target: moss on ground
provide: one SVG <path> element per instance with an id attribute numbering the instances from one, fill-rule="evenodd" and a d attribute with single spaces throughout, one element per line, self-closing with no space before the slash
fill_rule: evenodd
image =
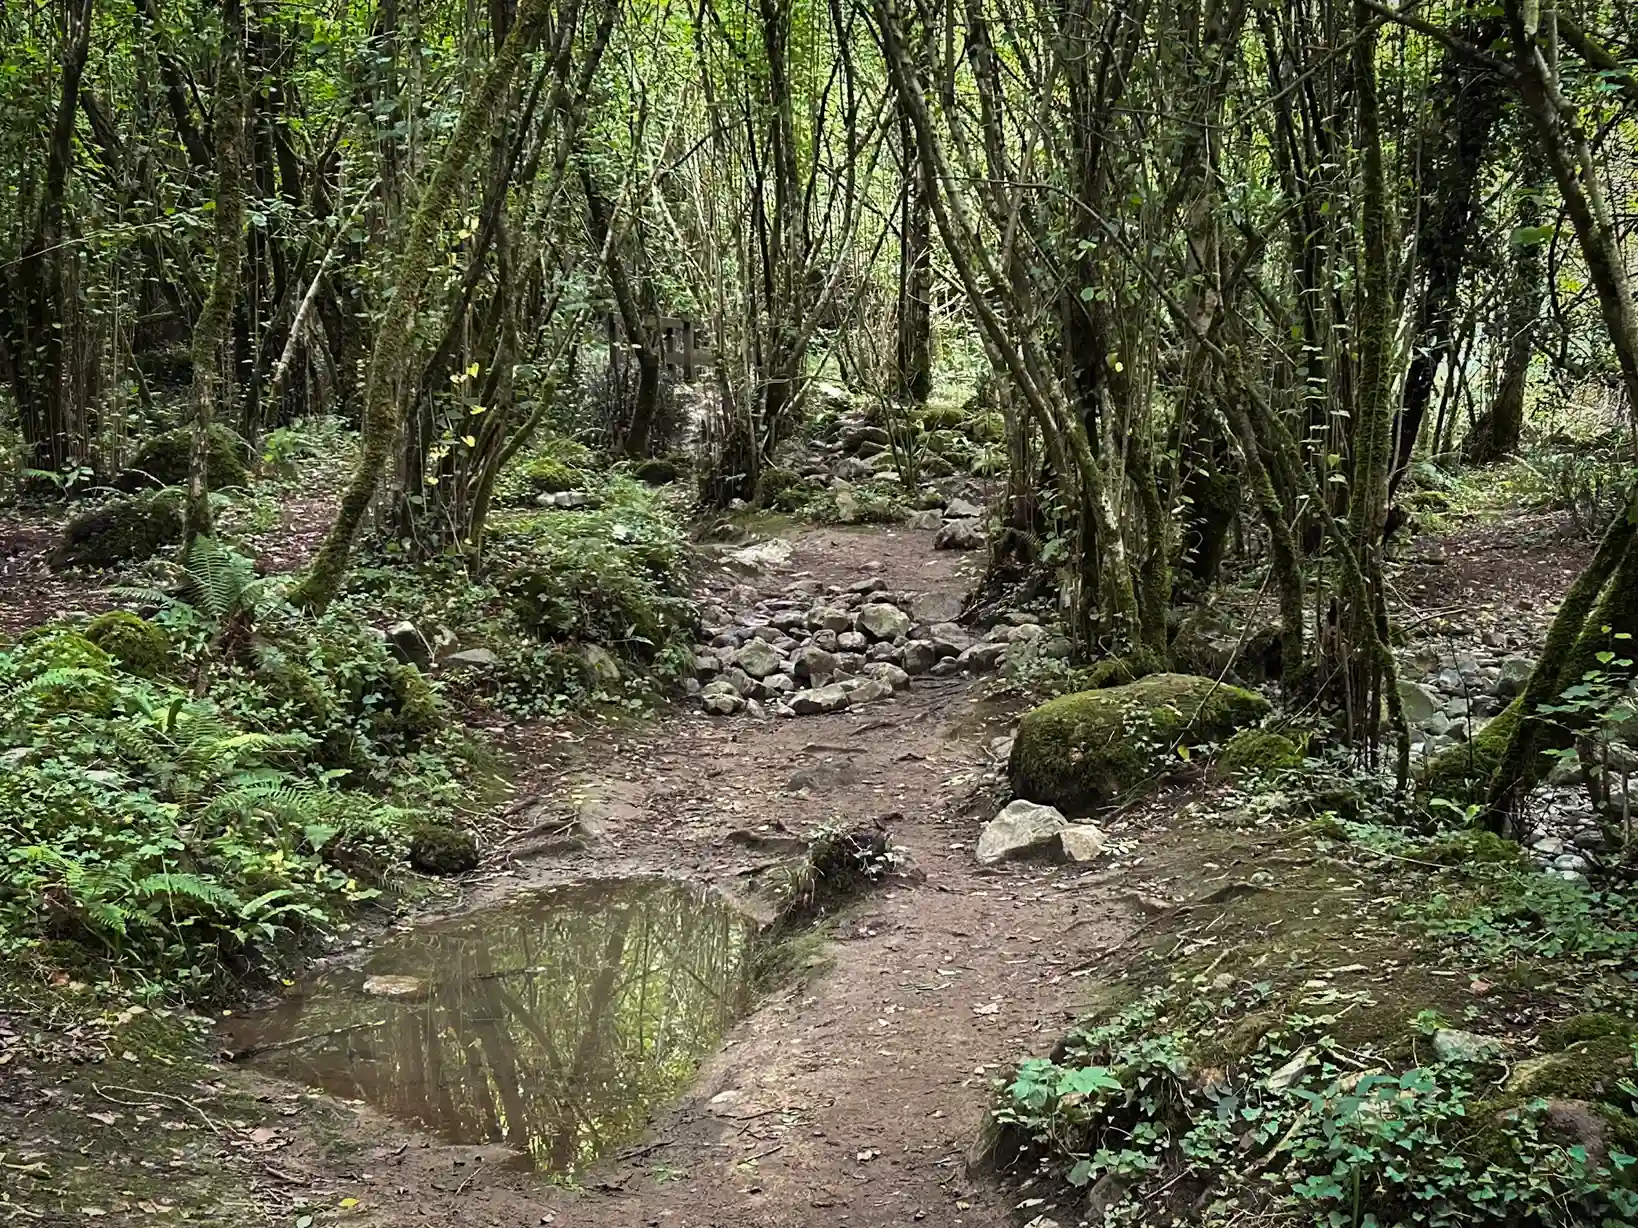
<path id="1" fill-rule="evenodd" d="M 469 872 L 477 867 L 479 858 L 476 842 L 470 833 L 447 825 L 427 822 L 414 825 L 409 832 L 409 860 L 412 867 L 422 873 L 438 876 L 447 876 Z"/>
<path id="2" fill-rule="evenodd" d="M 1176 762 L 1178 747 L 1222 740 L 1268 712 L 1269 702 L 1255 693 L 1192 675 L 1156 674 L 1127 685 L 1066 695 L 1034 709 L 1020 721 L 1009 765 L 1011 785 L 1019 797 L 1080 812 L 1108 803 Z"/>

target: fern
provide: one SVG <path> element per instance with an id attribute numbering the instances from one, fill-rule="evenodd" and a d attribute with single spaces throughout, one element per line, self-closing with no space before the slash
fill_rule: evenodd
<path id="1" fill-rule="evenodd" d="M 144 899 L 165 898 L 173 903 L 178 898 L 193 901 L 236 916 L 244 903 L 239 895 L 216 882 L 193 874 L 168 871 L 146 876 L 133 885 L 135 895 Z"/>

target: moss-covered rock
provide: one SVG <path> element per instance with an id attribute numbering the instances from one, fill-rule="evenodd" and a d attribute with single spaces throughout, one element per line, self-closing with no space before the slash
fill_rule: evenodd
<path id="1" fill-rule="evenodd" d="M 187 484 L 192 443 L 191 428 L 183 427 L 155 435 L 142 445 L 128 468 L 114 480 L 117 488 L 130 492 L 155 487 L 181 486 Z M 236 434 L 220 424 L 213 424 L 209 433 L 206 473 L 210 488 L 218 490 L 248 485 L 250 474 L 248 465 L 249 449 Z"/>
<path id="2" fill-rule="evenodd" d="M 549 438 L 541 444 L 540 451 L 523 466 L 523 475 L 530 488 L 536 493 L 551 494 L 576 489 L 584 485 L 587 472 L 593 467 L 595 459 L 591 449 L 575 440 L 563 438 Z"/>
<path id="3" fill-rule="evenodd" d="M 1066 695 L 1032 710 L 1020 722 L 1009 766 L 1012 788 L 1019 797 L 1080 812 L 1107 803 L 1175 762 L 1178 745 L 1222 740 L 1266 714 L 1271 706 L 1261 695 L 1203 677 L 1174 674 L 1154 674 L 1127 685 Z"/>
<path id="4" fill-rule="evenodd" d="M 423 675 L 414 666 L 392 663 L 389 667 L 386 678 L 389 702 L 373 714 L 371 724 L 374 733 L 401 743 L 404 748 L 413 748 L 437 733 L 444 723 L 443 712 L 436 695 Z"/>
<path id="5" fill-rule="evenodd" d="M 479 860 L 476 844 L 471 834 L 463 830 L 435 823 L 419 823 L 409 830 L 409 860 L 412 868 L 422 873 L 432 875 L 451 875 L 469 872 L 477 867 Z"/>
<path id="6" fill-rule="evenodd" d="M 1523 1097 L 1542 1097 L 1592 1101 L 1601 1100 L 1616 1092 L 1620 1083 L 1632 1078 L 1634 1066 L 1633 1043 L 1629 1036 L 1607 1034 L 1577 1041 L 1562 1051 L 1517 1063 L 1505 1087 L 1505 1091 Z"/>
<path id="7" fill-rule="evenodd" d="M 1427 760 L 1418 774 L 1418 791 L 1424 799 L 1441 798 L 1464 806 L 1483 799 L 1506 751 L 1507 744 L 1520 719 L 1521 701 L 1516 701 L 1487 724 L 1468 742 L 1451 747 Z"/>
<path id="8" fill-rule="evenodd" d="M 960 407 L 952 404 L 941 405 L 928 405 L 922 412 L 920 421 L 922 429 L 927 432 L 944 431 L 960 431 L 966 423 L 966 416 Z"/>
<path id="9" fill-rule="evenodd" d="M 163 630 L 131 611 L 117 610 L 94 617 L 85 629 L 85 638 L 113 658 L 124 672 L 143 678 L 157 678 L 167 673 L 173 663 L 169 640 Z"/>
<path id="10" fill-rule="evenodd" d="M 685 466 L 673 457 L 654 457 L 642 461 L 633 469 L 634 477 L 650 486 L 661 486 L 675 483 L 684 475 Z"/>
<path id="11" fill-rule="evenodd" d="M 1139 649 L 1127 654 L 1104 658 L 1095 662 L 1084 671 L 1081 680 L 1086 690 L 1096 690 L 1128 684 L 1144 677 L 1164 671 L 1164 664 L 1156 654 L 1146 649 Z"/>
<path id="12" fill-rule="evenodd" d="M 1303 747 L 1293 738 L 1271 731 L 1259 729 L 1243 729 L 1229 739 L 1217 756 L 1216 765 L 1221 772 L 1234 777 L 1258 776 L 1285 769 L 1300 767 L 1304 758 Z"/>
<path id="13" fill-rule="evenodd" d="M 84 636 L 58 624 L 35 628 L 25 635 L 11 655 L 11 673 L 16 682 L 28 685 L 28 702 L 40 713 L 51 715 L 73 712 L 108 714 L 114 703 L 113 658 Z"/>
<path id="14" fill-rule="evenodd" d="M 96 509 L 76 515 L 64 526 L 63 535 L 48 561 L 53 571 L 74 567 L 107 567 L 148 559 L 181 540 L 184 528 L 183 504 L 179 491 L 169 490 L 111 500 Z"/>
<path id="15" fill-rule="evenodd" d="M 1524 868 L 1530 864 L 1530 858 L 1518 844 L 1489 831 L 1469 830 L 1454 833 L 1432 841 L 1418 853 L 1419 859 L 1441 865 L 1459 867 L 1483 864 L 1513 866 Z"/>
<path id="16" fill-rule="evenodd" d="M 1638 1023 L 1626 1018 L 1605 1013 L 1585 1013 L 1542 1027 L 1540 1035 L 1542 1047 L 1550 1053 L 1562 1052 L 1584 1042 L 1610 1037 L 1617 1037 L 1629 1042 L 1638 1037 Z"/>

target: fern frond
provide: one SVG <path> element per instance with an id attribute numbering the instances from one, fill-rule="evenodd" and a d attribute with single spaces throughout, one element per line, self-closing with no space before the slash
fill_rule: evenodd
<path id="1" fill-rule="evenodd" d="M 188 545 L 184 553 L 185 591 L 190 603 L 214 620 L 221 620 L 235 609 L 255 576 L 251 561 L 224 546 L 214 538 L 196 536 Z"/>
<path id="2" fill-rule="evenodd" d="M 179 872 L 166 872 L 147 876 L 134 883 L 134 892 L 139 898 L 152 899 L 162 897 L 170 899 L 182 898 L 235 914 L 241 909 L 243 901 L 236 893 L 197 875 Z"/>

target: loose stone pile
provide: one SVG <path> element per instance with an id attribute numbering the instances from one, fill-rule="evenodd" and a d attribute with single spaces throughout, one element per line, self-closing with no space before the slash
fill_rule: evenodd
<path id="1" fill-rule="evenodd" d="M 705 633 L 710 640 L 695 647 L 695 686 L 708 713 L 801 716 L 835 712 L 881 700 L 910 685 L 912 677 L 984 672 L 998 668 L 1011 652 L 1027 651 L 1053 657 L 1068 657 L 1070 642 L 1041 625 L 1034 615 L 1016 612 L 979 636 L 954 621 L 961 611 L 961 599 L 953 593 L 895 593 L 875 577 L 844 587 L 800 581 L 784 597 L 762 600 L 734 615 L 721 605 L 705 609 Z"/>
<path id="2" fill-rule="evenodd" d="M 1417 655 L 1402 672 L 1399 690 L 1407 721 L 1412 730 L 1414 753 L 1430 755 L 1469 739 L 1523 691 L 1536 664 L 1532 659 L 1493 648 L 1443 653 L 1428 649 Z M 1419 672 L 1423 681 L 1414 681 Z"/>

